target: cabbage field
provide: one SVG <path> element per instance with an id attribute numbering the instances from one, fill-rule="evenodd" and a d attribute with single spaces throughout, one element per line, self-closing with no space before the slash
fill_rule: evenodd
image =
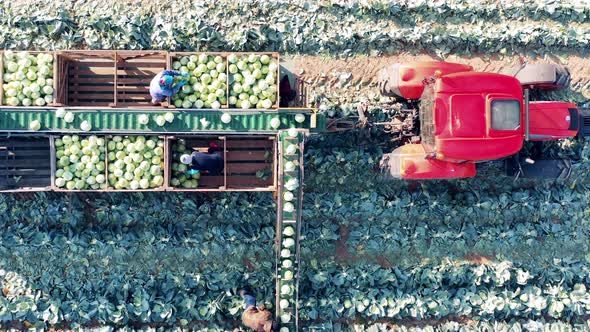
<path id="1" fill-rule="evenodd" d="M 315 135 L 306 141 L 299 317 L 303 331 L 590 331 L 590 140 L 574 139 L 545 145 L 547 155 L 571 158 L 575 162 L 571 178 L 559 181 L 516 179 L 502 175 L 501 166 L 493 163 L 481 166 L 475 179 L 425 182 L 383 181 L 376 174 L 379 157 L 399 144 L 379 128 Z M 532 97 L 584 103 L 590 96 L 590 59 L 590 6 L 575 0 L 481 0 L 406 0 L 232 1 L 228 0 L 184 1 L 8 1 L 0 1 L 0 49 L 161 49 L 175 51 L 236 51 L 277 52 L 294 57 L 320 110 L 336 120 L 355 113 L 359 102 L 369 103 L 372 117 L 385 119 L 393 115 L 383 105 L 372 75 L 382 65 L 401 60 L 443 58 L 469 63 L 479 70 L 501 71 L 522 57 L 527 59 L 559 61 L 573 68 L 571 88 Z M 147 192 L 98 194 L 52 193 L 0 194 L 0 329 L 55 329 L 109 331 L 232 331 L 240 326 L 242 303 L 235 290 L 247 285 L 257 292 L 258 300 L 273 310 L 275 295 L 275 242 L 276 204 L 270 193 L 201 193 Z M 98 187 L 110 182 L 120 188 L 157 186 L 161 170 L 158 159 L 134 179 L 125 179 L 122 161 L 109 179 L 64 166 L 59 178 L 63 186 Z M 259 103 L 275 103 L 274 96 L 262 93 L 239 99 L 239 91 L 227 97 L 222 91 L 206 102 L 254 107 Z M 49 75 L 26 103 L 42 104 L 51 99 Z M 99 138 L 87 139 L 97 157 L 119 160 L 124 156 L 101 156 Z M 205 106 L 205 100 L 174 99 L 180 105 Z M 150 141 L 157 146 L 157 138 L 146 137 L 136 142 Z M 266 88 L 275 80 L 255 82 Z M 68 159 L 82 157 L 70 152 Z"/>

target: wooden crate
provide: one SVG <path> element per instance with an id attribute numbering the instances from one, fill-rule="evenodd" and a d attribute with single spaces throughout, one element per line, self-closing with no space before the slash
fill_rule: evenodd
<path id="1" fill-rule="evenodd" d="M 61 51 L 57 53 L 58 83 L 58 95 L 57 102 L 63 105 L 72 106 L 114 106 L 115 102 L 115 52 L 111 51 Z"/>
<path id="2" fill-rule="evenodd" d="M 45 191 L 51 189 L 51 159 L 50 142 L 48 136 L 16 136 L 8 137 L 4 136 L 0 138 L 0 192 L 37 191 Z"/>
<path id="3" fill-rule="evenodd" d="M 129 189 L 116 189 L 109 185 L 107 187 L 106 191 L 113 192 L 126 192 L 163 191 L 168 185 L 167 178 L 168 180 L 168 169 L 166 165 L 166 162 L 168 154 L 166 140 L 166 136 L 157 136 L 164 141 L 164 154 L 162 158 L 164 162 L 163 174 L 164 182 L 160 187 L 144 189 L 140 188 L 135 190 Z M 112 139 L 114 135 L 107 135 L 105 145 L 107 146 L 106 157 L 106 161 L 107 165 L 106 170 L 106 177 L 108 182 L 108 174 L 109 176 L 108 167 L 108 153 L 111 152 L 108 148 L 108 142 Z M 143 136 L 150 137 L 147 135 L 117 135 L 125 138 L 131 136 Z M 154 134 L 149 136 L 155 136 Z"/>
<path id="4" fill-rule="evenodd" d="M 216 56 L 218 55 L 222 57 L 226 68 L 225 72 L 226 76 L 226 93 L 225 95 L 226 99 L 226 103 L 221 105 L 223 109 L 229 108 L 229 75 L 227 55 L 231 53 L 225 52 L 169 52 L 168 55 L 168 69 L 175 70 L 172 66 L 173 62 L 176 61 L 185 56 L 189 56 L 193 55 L 198 56 L 202 54 Z M 170 99 L 170 108 L 176 108 Z"/>
<path id="5" fill-rule="evenodd" d="M 198 188 L 193 189 L 169 186 L 168 190 L 180 191 L 276 191 L 276 141 L 274 136 L 251 136 L 247 137 L 231 136 L 199 136 L 172 136 L 168 138 L 169 154 L 167 169 L 172 170 L 172 163 L 177 162 L 174 157 L 179 158 L 178 153 L 173 153 L 173 145 L 179 139 L 185 140 L 188 152 L 197 151 L 206 152 L 210 142 L 216 142 L 223 147 L 224 159 L 224 170 L 222 175 L 216 176 L 202 174 L 200 179 Z M 258 178 L 256 172 L 266 170 L 267 179 Z M 169 171 L 169 176 L 173 176 L 172 171 Z"/>
<path id="6" fill-rule="evenodd" d="M 226 145 L 227 153 L 225 158 L 227 179 L 227 187 L 231 189 L 257 189 L 276 190 L 276 140 L 274 136 L 268 137 L 250 137 L 228 136 L 226 140 Z M 257 174 L 257 172 L 265 173 L 265 178 L 260 178 Z"/>
<path id="7" fill-rule="evenodd" d="M 136 106 L 143 107 L 151 105 L 151 97 L 149 93 L 149 88 L 151 80 L 159 73 L 167 68 L 167 52 L 161 51 L 116 51 L 115 56 L 117 60 L 117 72 L 115 84 L 116 86 L 116 95 L 115 106 Z M 161 106 L 166 106 L 169 104 L 165 101 Z"/>
<path id="8" fill-rule="evenodd" d="M 54 58 L 53 67 L 53 103 L 46 105 L 49 106 L 61 106 L 57 101 L 58 93 L 58 69 L 56 56 L 56 52 L 48 51 L 26 51 L 31 54 L 36 54 L 43 53 L 52 54 Z M 0 50 L 0 105 L 5 105 L 5 101 L 3 97 L 4 93 L 3 89 L 4 81 L 4 51 Z M 33 105 L 27 107 L 39 107 Z M 24 107 L 23 105 L 19 107 Z"/>
<path id="9" fill-rule="evenodd" d="M 59 82 L 59 89 L 58 100 L 62 105 L 73 106 L 139 107 L 151 106 L 151 97 L 149 93 L 149 86 L 153 77 L 167 67 L 167 59 L 166 52 L 160 51 L 109 51 L 60 51 L 57 55 L 57 62 Z"/>

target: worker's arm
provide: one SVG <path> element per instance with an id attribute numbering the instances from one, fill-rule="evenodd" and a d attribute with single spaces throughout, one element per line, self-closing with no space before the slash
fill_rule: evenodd
<path id="1" fill-rule="evenodd" d="M 199 174 L 200 172 L 200 170 L 192 168 L 186 171 L 186 173 L 190 175 L 192 175 Z"/>
<path id="2" fill-rule="evenodd" d="M 162 76 L 168 75 L 174 77 L 174 83 L 169 87 L 162 87 L 162 91 L 164 95 L 168 96 L 172 96 L 178 92 L 185 84 L 189 82 L 189 74 L 178 71 L 172 70 L 166 70 L 162 72 Z"/>
<path id="3" fill-rule="evenodd" d="M 191 154 L 192 162 L 188 168 L 189 169 L 185 172 L 190 175 L 199 174 L 201 170 L 200 169 L 198 162 L 196 162 L 197 157 L 199 152 L 196 151 Z"/>
<path id="4" fill-rule="evenodd" d="M 164 70 L 162 74 L 162 75 L 166 75 L 174 77 L 174 83 L 171 85 L 175 88 L 178 86 L 182 87 L 184 85 L 188 82 L 190 77 L 188 73 L 172 70 Z"/>

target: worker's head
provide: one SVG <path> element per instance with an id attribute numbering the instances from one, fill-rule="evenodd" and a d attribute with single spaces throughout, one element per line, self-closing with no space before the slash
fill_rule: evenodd
<path id="1" fill-rule="evenodd" d="M 210 142 L 209 144 L 208 153 L 211 154 L 213 153 L 222 151 L 221 147 L 215 142 Z"/>
<path id="2" fill-rule="evenodd" d="M 159 81 L 160 86 L 168 86 L 172 85 L 172 84 L 174 80 L 172 76 L 170 75 L 163 75 L 160 79 L 160 83 Z"/>
<path id="3" fill-rule="evenodd" d="M 181 163 L 188 165 L 190 165 L 192 161 L 192 159 L 191 155 L 187 154 L 183 154 L 180 158 Z"/>

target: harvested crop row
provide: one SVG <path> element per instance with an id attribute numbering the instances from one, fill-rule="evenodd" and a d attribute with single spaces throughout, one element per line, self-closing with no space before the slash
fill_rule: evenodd
<path id="1" fill-rule="evenodd" d="M 300 53 L 365 54 L 377 50 L 387 53 L 423 48 L 443 54 L 481 52 L 496 53 L 528 51 L 543 54 L 561 49 L 569 53 L 581 52 L 590 44 L 586 37 L 589 28 L 585 25 L 575 26 L 570 24 L 569 17 L 588 23 L 590 15 L 587 8 L 569 4 L 554 3 L 546 6 L 531 2 L 524 3 L 522 7 L 506 5 L 509 9 L 507 17 L 501 16 L 502 11 L 490 6 L 483 11 L 473 10 L 472 2 L 461 3 L 447 2 L 418 6 L 373 2 L 360 6 L 354 6 L 349 2 L 344 6 L 296 2 L 288 4 L 267 4 L 263 10 L 244 13 L 223 2 L 197 9 L 176 4 L 167 14 L 170 24 L 152 24 L 153 13 L 135 14 L 132 19 L 126 16 L 129 12 L 122 5 L 116 13 L 112 13 L 113 6 L 107 6 L 110 13 L 101 20 L 100 29 L 95 25 L 90 17 L 97 12 L 95 6 L 77 6 L 74 12 L 63 9 L 57 13 L 51 10 L 52 6 L 44 6 L 35 15 L 56 17 L 56 24 L 69 31 L 84 31 L 79 38 L 56 40 L 51 29 L 36 29 L 35 19 L 24 13 L 25 8 L 7 12 L 4 27 L 4 48 L 45 48 L 68 49 L 84 47 L 94 49 L 202 49 L 206 51 L 225 51 L 232 49 L 255 51 L 275 50 L 285 53 Z M 542 21 L 515 22 L 514 16 L 535 18 L 548 17 L 557 20 L 557 24 L 546 24 Z M 417 7 L 416 20 L 406 18 L 406 10 Z M 385 16 L 399 17 L 400 24 L 381 19 Z M 202 28 L 194 29 L 194 17 L 201 17 Z M 22 24 L 16 25 L 9 24 L 17 16 Z M 32 33 L 36 38 L 22 38 Z M 468 26 L 472 22 L 487 22 Z M 467 18 L 456 21 L 461 15 Z M 164 11 L 158 6 L 158 14 Z M 254 26 L 247 22 L 258 22 Z"/>

